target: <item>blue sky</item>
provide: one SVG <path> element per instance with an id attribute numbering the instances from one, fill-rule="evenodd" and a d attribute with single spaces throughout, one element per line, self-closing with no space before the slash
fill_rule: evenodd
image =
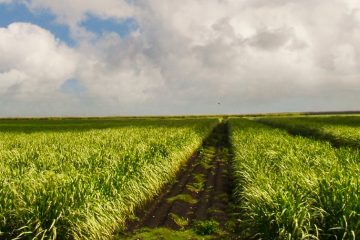
<path id="1" fill-rule="evenodd" d="M 5 27 L 12 23 L 17 22 L 27 22 L 35 24 L 41 27 L 50 31 L 58 38 L 70 45 L 74 45 L 75 43 L 73 39 L 71 39 L 69 30 L 67 26 L 56 23 L 54 15 L 47 11 L 43 11 L 31 12 L 24 4 L 18 3 L 8 4 L 0 5 L 0 26 Z"/>
<path id="2" fill-rule="evenodd" d="M 58 23 L 56 20 L 56 16 L 49 11 L 45 10 L 31 10 L 24 4 L 15 2 L 10 4 L 0 4 L 0 27 L 5 27 L 14 22 L 28 22 L 39 26 L 51 32 L 56 37 L 70 46 L 76 46 L 76 40 L 71 37 L 70 31 L 67 25 Z M 128 18 L 119 20 L 117 19 L 102 19 L 92 14 L 87 14 L 85 19 L 80 26 L 93 33 L 100 35 L 107 32 L 114 32 L 122 37 L 126 37 L 130 33 L 138 29 L 139 28 L 135 19 L 133 18 Z"/>
<path id="3" fill-rule="evenodd" d="M 115 19 L 101 19 L 97 17 L 90 14 L 88 14 L 86 19 L 85 21 L 81 23 L 81 26 L 87 29 L 87 30 L 97 34 L 100 35 L 107 32 L 113 32 L 117 33 L 120 37 L 125 37 L 130 33 L 137 30 L 139 28 L 135 19 L 131 18 L 129 18 L 120 21 Z"/>

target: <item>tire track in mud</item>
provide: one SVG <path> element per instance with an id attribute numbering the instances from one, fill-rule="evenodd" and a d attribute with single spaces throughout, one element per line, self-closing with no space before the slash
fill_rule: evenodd
<path id="1" fill-rule="evenodd" d="M 230 164 L 228 134 L 228 124 L 223 122 L 216 126 L 210 135 L 204 142 L 202 147 L 189 160 L 177 177 L 175 182 L 171 185 L 167 186 L 164 191 L 137 214 L 137 220 L 128 223 L 128 232 L 132 232 L 145 227 L 152 228 L 165 227 L 176 230 L 186 228 L 190 226 L 197 221 L 212 219 L 219 222 L 222 227 L 228 220 L 228 203 L 230 195 L 229 166 Z"/>

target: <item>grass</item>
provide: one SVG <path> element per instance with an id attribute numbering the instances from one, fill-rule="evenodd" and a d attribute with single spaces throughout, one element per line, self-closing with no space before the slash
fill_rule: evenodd
<path id="1" fill-rule="evenodd" d="M 360 116 L 336 116 L 318 117 L 320 116 L 312 117 L 306 117 L 302 117 L 280 118 L 270 118 L 268 117 L 256 119 L 260 122 L 267 124 L 271 126 L 282 128 L 288 131 L 293 134 L 306 136 L 323 140 L 331 142 L 335 146 L 348 146 L 358 148 L 360 147 Z"/>
<path id="2" fill-rule="evenodd" d="M 112 238 L 113 233 L 123 227 L 126 219 L 132 216 L 135 209 L 150 199 L 161 190 L 163 185 L 171 181 L 184 163 L 201 144 L 217 121 L 209 119 L 199 120 L 141 120 L 94 119 L 84 120 L 73 119 L 63 120 L 55 119 L 53 120 L 0 120 L 0 238 L 13 238 L 17 237 L 41 239 L 107 239 Z"/>
<path id="3" fill-rule="evenodd" d="M 202 191 L 202 189 L 203 191 L 205 186 L 204 183 L 201 182 L 197 183 L 199 182 L 195 182 L 193 183 L 187 184 L 186 187 L 189 191 L 196 193 L 198 193 Z"/>
<path id="4" fill-rule="evenodd" d="M 194 223 L 193 228 L 195 232 L 199 235 L 205 236 L 208 235 L 212 235 L 219 232 L 220 230 L 220 225 L 217 221 L 213 220 L 206 220 L 202 221 L 198 221 Z"/>
<path id="5" fill-rule="evenodd" d="M 180 227 L 181 230 L 182 228 L 182 230 L 189 225 L 189 219 L 181 217 L 173 213 L 170 213 L 170 218 L 174 221 L 176 225 Z"/>
<path id="6" fill-rule="evenodd" d="M 158 228 L 156 229 L 143 229 L 132 236 L 124 239 L 131 240 L 201 240 L 214 239 L 214 237 L 212 236 L 202 236 L 197 234 L 192 230 L 179 231 L 175 231 L 165 228 Z M 119 238 L 120 239 L 118 240 L 123 239 L 125 238 Z"/>
<path id="7" fill-rule="evenodd" d="M 114 232 L 121 232 L 126 220 L 133 217 L 134 210 L 157 195 L 166 183 L 173 181 L 175 175 L 184 163 L 202 143 L 216 123 L 216 119 L 162 118 L 141 119 L 94 118 L 90 119 L 36 119 L 0 120 L 0 238 L 9 239 L 17 238 L 30 239 L 115 239 Z M 232 208 L 235 219 L 228 223 L 230 229 L 236 229 L 238 234 L 245 239 L 357 239 L 360 235 L 360 130 L 360 116 L 342 117 L 311 117 L 293 116 L 289 118 L 260 118 L 266 124 L 286 129 L 290 132 L 333 142 L 290 136 L 286 131 L 239 118 L 230 120 L 231 131 L 230 135 L 234 153 L 233 172 L 235 185 L 234 197 L 237 201 Z M 161 228 L 142 230 L 128 239 L 222 239 L 226 236 L 218 233 L 216 224 L 210 221 L 198 222 L 191 230 L 175 231 Z M 211 147 L 202 149 L 202 166 L 207 169 L 212 168 L 211 161 L 217 149 Z M 195 183 L 186 185 L 191 192 L 199 192 L 204 189 L 205 176 L 200 174 L 195 177 Z M 167 200 L 195 204 L 197 200 L 186 194 L 182 194 Z M 189 227 L 189 221 L 173 214 L 174 221 L 183 228 Z"/>
<path id="8" fill-rule="evenodd" d="M 213 164 L 213 159 L 216 153 L 216 147 L 212 146 L 207 146 L 206 148 L 202 149 L 201 154 L 201 158 L 200 162 L 201 166 L 207 170 L 213 167 L 212 162 Z"/>
<path id="9" fill-rule="evenodd" d="M 239 222 L 237 227 L 245 238 L 285 239 L 353 239 L 360 236 L 360 174 L 360 156 L 359 151 L 346 148 L 333 148 L 329 143 L 316 141 L 311 139 L 291 136 L 284 131 L 268 127 L 261 124 L 245 120 L 231 120 L 231 140 L 234 152 L 235 196 L 238 201 Z"/>
<path id="10" fill-rule="evenodd" d="M 185 202 L 191 204 L 196 204 L 197 202 L 198 201 L 191 196 L 192 195 L 186 194 L 180 194 L 178 195 L 167 199 L 167 202 L 172 203 L 176 201 L 180 201 Z"/>
<path id="11" fill-rule="evenodd" d="M 203 174 L 198 173 L 194 175 L 194 180 L 193 182 L 186 185 L 186 187 L 189 191 L 197 193 L 201 192 L 205 187 L 205 181 L 206 183 L 205 175 Z"/>

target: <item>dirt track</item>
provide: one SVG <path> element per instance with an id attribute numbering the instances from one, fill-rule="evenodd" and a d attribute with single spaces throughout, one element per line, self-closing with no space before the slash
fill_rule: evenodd
<path id="1" fill-rule="evenodd" d="M 228 173 L 229 166 L 228 139 L 228 129 L 227 124 L 221 122 L 213 131 L 200 149 L 188 162 L 188 163 L 179 174 L 175 182 L 167 187 L 160 196 L 159 196 L 142 211 L 138 214 L 139 221 L 129 222 L 127 231 L 131 232 L 144 227 L 156 228 L 159 227 L 167 227 L 175 230 L 188 227 L 195 221 L 209 219 L 213 219 L 224 225 L 228 219 L 227 209 L 230 192 Z"/>

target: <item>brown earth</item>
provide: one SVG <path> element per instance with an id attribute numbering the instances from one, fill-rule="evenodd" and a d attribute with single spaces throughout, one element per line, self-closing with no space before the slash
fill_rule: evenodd
<path id="1" fill-rule="evenodd" d="M 205 141 L 202 147 L 194 155 L 178 175 L 175 182 L 167 186 L 164 191 L 143 209 L 138 211 L 137 220 L 128 223 L 128 232 L 132 232 L 145 227 L 152 228 L 165 227 L 176 230 L 189 227 L 196 221 L 207 220 L 211 219 L 218 222 L 224 227 L 228 220 L 228 202 L 230 197 L 229 164 L 229 158 L 228 127 L 226 123 L 220 123 Z"/>

